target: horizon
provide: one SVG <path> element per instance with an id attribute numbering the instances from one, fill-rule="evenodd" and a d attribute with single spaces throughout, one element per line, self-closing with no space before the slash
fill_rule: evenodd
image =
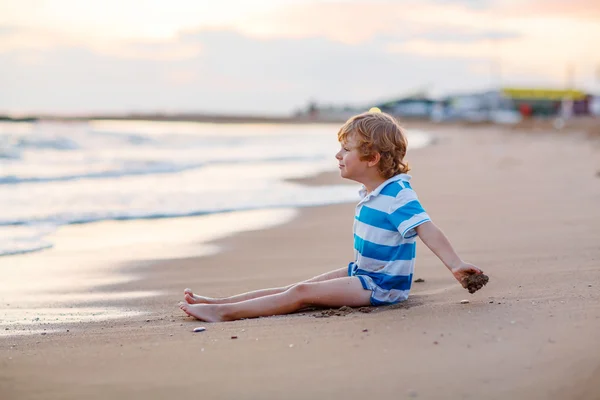
<path id="1" fill-rule="evenodd" d="M 122 1 L 112 0 L 96 4 L 83 4 L 74 0 L 24 0 L 16 4 L 0 1 L 0 84 L 4 89 L 0 101 L 0 115 L 48 114 L 199 113 L 209 114 L 288 115 L 312 102 L 356 106 L 426 90 L 433 98 L 454 93 L 475 92 L 510 86 L 560 89 L 573 88 L 592 93 L 600 93 L 600 55 L 591 52 L 593 39 L 600 36 L 600 4 L 589 0 L 576 0 L 567 5 L 557 0 L 420 1 L 325 1 L 293 0 L 285 2 L 266 0 L 249 3 L 231 0 L 216 4 L 206 1 L 180 0 L 175 7 L 162 2 Z"/>

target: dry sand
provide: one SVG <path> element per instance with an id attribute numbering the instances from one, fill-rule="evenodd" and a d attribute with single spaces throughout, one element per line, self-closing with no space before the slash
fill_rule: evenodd
<path id="1" fill-rule="evenodd" d="M 462 288 L 440 262 L 420 242 L 415 277 L 425 281 L 414 284 L 410 299 L 398 306 L 376 309 L 314 311 L 285 316 L 212 324 L 191 320 L 176 307 L 186 286 L 208 296 L 222 296 L 259 288 L 284 285 L 346 264 L 352 259 L 352 204 L 303 209 L 292 222 L 272 228 L 242 233 L 215 242 L 224 250 L 217 254 L 173 260 L 119 264 L 118 272 L 130 279 L 106 283 L 82 294 L 91 296 L 84 306 L 128 310 L 132 315 L 121 319 L 29 326 L 10 326 L 8 333 L 38 328 L 36 335 L 0 336 L 0 399 L 154 399 L 195 397 L 205 399 L 356 399 L 378 396 L 389 398 L 502 399 L 600 399 L 600 176 L 600 144 L 576 134 L 550 134 L 502 133 L 493 128 L 461 130 L 439 129 L 435 146 L 409 152 L 415 189 L 435 222 L 445 231 L 462 257 L 482 268 L 491 277 L 487 287 L 472 295 Z M 2 304 L 4 312 L 27 300 L 35 301 L 36 291 L 28 290 L 20 298 L 12 291 L 14 305 Z M 323 174 L 308 181 L 313 184 L 341 183 L 336 174 Z M 122 293 L 159 293 L 154 296 L 118 296 Z M 48 251 L 47 269 L 59 268 Z M 206 326 L 206 332 L 192 333 L 197 326 Z M 96 293 L 115 294 L 109 301 Z M 148 244 L 148 258 L 155 258 Z"/>

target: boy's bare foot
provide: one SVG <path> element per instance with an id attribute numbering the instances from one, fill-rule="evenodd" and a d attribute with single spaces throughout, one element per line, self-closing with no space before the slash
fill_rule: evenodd
<path id="1" fill-rule="evenodd" d="M 180 302 L 179 307 L 188 315 L 196 318 L 202 321 L 209 322 L 218 322 L 223 321 L 223 319 L 218 311 L 219 305 L 205 304 L 189 304 L 185 302 Z"/>
<path id="2" fill-rule="evenodd" d="M 184 291 L 184 297 L 185 301 L 189 304 L 213 304 L 213 302 L 211 298 L 195 295 L 191 289 L 187 288 Z"/>

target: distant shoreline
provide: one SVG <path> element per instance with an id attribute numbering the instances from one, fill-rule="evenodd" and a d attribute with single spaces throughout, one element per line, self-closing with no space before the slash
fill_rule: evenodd
<path id="1" fill-rule="evenodd" d="M 19 117 L 12 117 L 0 114 L 0 122 L 70 122 L 115 120 L 120 121 L 188 122 L 227 124 L 263 124 L 267 123 L 284 124 L 343 124 L 347 119 L 342 116 L 279 116 L 207 114 L 138 114 L 132 113 L 127 115 L 117 114 L 88 115 L 78 116 L 34 115 Z M 454 121 L 434 122 L 429 119 L 405 117 L 400 118 L 401 124 L 408 128 L 416 127 L 420 128 L 445 126 L 466 127 L 498 126 L 502 129 L 521 131 L 579 131 L 595 137 L 600 137 L 600 118 L 579 116 L 565 121 L 563 126 L 555 127 L 556 118 L 529 118 L 515 124 L 498 124 L 490 121 L 474 122 L 459 120 Z"/>
<path id="2" fill-rule="evenodd" d="M 325 118 L 302 116 L 272 116 L 250 115 L 190 114 L 132 114 L 122 115 L 118 114 L 112 115 L 108 114 L 96 115 L 71 116 L 35 115 L 20 117 L 0 116 L 0 122 L 26 122 L 47 121 L 70 122 L 79 121 L 102 120 L 139 121 L 193 122 L 220 123 L 325 123 L 340 123 L 345 121 L 345 118 Z"/>

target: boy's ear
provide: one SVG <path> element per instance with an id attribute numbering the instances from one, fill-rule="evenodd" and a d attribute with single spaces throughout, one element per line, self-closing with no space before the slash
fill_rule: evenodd
<path id="1" fill-rule="evenodd" d="M 371 156 L 371 159 L 369 160 L 367 165 L 370 167 L 377 165 L 381 158 L 381 157 L 380 153 L 376 152 Z"/>

